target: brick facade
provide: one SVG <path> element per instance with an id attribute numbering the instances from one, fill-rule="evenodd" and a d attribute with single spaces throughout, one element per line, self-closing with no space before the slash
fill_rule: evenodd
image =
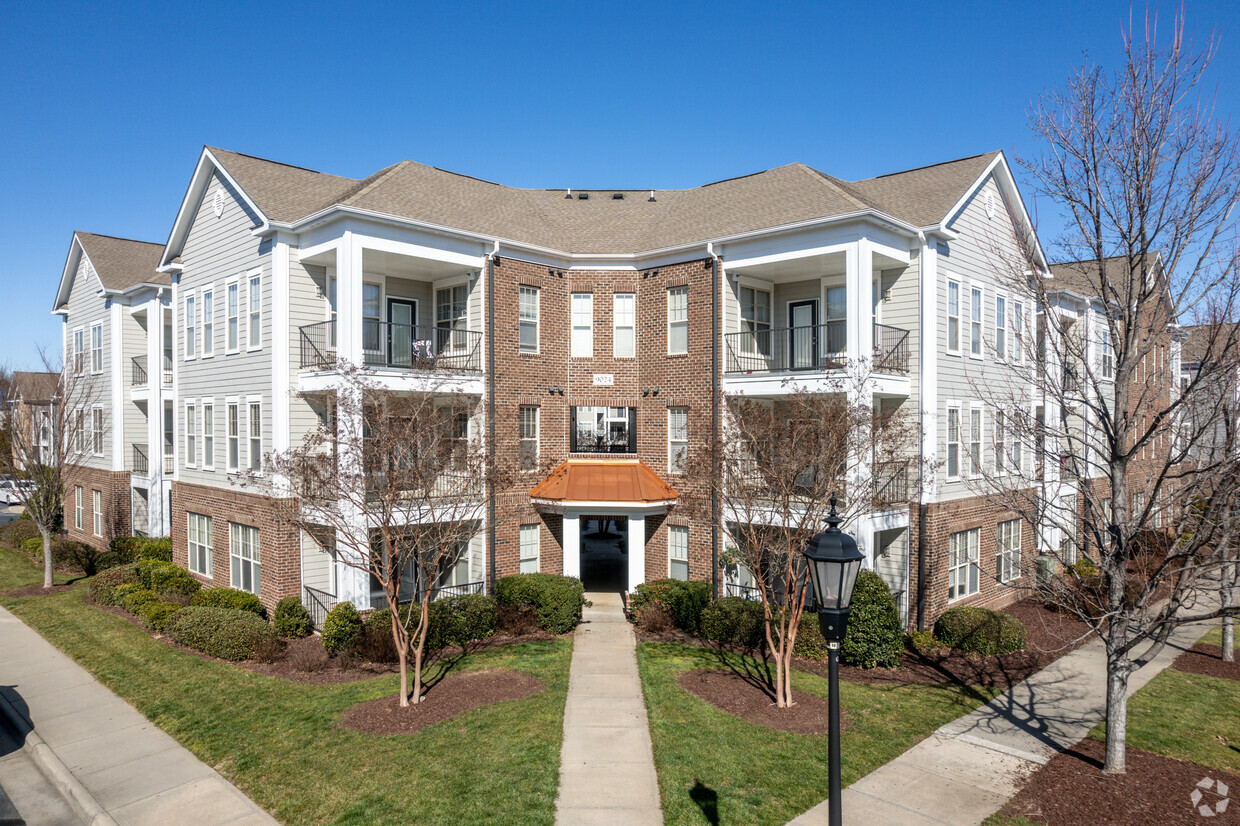
<path id="1" fill-rule="evenodd" d="M 126 471 L 108 471 L 81 465 L 74 465 L 66 469 L 64 500 L 64 526 L 67 539 L 81 542 L 106 550 L 113 538 L 131 535 L 131 474 Z M 93 493 L 96 489 L 101 492 L 103 523 L 102 535 L 95 534 L 93 515 Z M 82 526 L 80 530 L 76 527 L 75 500 L 75 486 L 83 488 L 82 507 Z"/>

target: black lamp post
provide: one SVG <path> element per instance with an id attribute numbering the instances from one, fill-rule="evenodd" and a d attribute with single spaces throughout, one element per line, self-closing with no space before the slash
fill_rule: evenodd
<path id="1" fill-rule="evenodd" d="M 842 802 L 840 754 L 840 717 L 838 664 L 839 646 L 845 635 L 853 591 L 863 558 L 854 539 L 838 529 L 842 521 L 836 511 L 837 499 L 832 495 L 830 513 L 826 519 L 828 528 L 812 537 L 803 552 L 807 561 L 822 634 L 828 647 L 829 665 L 829 826 L 842 826 Z"/>

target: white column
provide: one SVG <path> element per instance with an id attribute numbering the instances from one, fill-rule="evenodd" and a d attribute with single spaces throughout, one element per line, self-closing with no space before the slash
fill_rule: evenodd
<path id="1" fill-rule="evenodd" d="M 290 249 L 287 236 L 278 233 L 272 255 L 271 290 L 271 303 L 266 311 L 270 313 L 271 323 L 272 375 L 272 400 L 270 417 L 272 440 L 271 450 L 279 455 L 289 450 L 290 444 L 290 369 L 291 365 L 290 300 Z M 273 477 L 273 486 L 280 493 L 288 492 L 288 479 L 278 475 Z"/>
<path id="2" fill-rule="evenodd" d="M 936 497 L 935 475 L 937 467 L 938 429 L 937 418 L 938 410 L 937 369 L 939 312 L 937 303 L 938 295 L 938 259 L 937 242 L 927 238 L 920 246 L 918 263 L 921 277 L 921 314 L 919 336 L 919 351 L 920 359 L 917 392 L 923 418 L 921 457 L 926 471 L 926 483 L 921 493 L 920 502 L 934 502 Z"/>
<path id="3" fill-rule="evenodd" d="M 164 493 L 163 456 L 163 410 L 162 371 L 163 303 L 158 295 L 147 303 L 147 403 L 148 425 L 147 443 L 148 465 L 148 534 L 152 536 L 170 535 L 171 514 L 166 512 L 167 498 Z M 171 296 L 176 296 L 176 286 L 170 292 Z"/>
<path id="4" fill-rule="evenodd" d="M 637 586 L 645 581 L 645 514 L 635 514 L 628 517 L 628 592 L 633 593 Z"/>
<path id="5" fill-rule="evenodd" d="M 109 413 L 112 431 L 111 468 L 114 472 L 124 471 L 126 467 L 124 452 L 125 442 L 124 421 L 125 386 L 123 379 L 123 365 L 124 317 L 130 309 L 112 300 L 109 309 L 108 323 L 111 329 L 110 347 L 109 394 L 111 409 Z"/>
<path id="6" fill-rule="evenodd" d="M 345 232 L 337 247 L 336 266 L 338 316 L 337 325 L 337 351 L 339 359 L 359 366 L 364 363 L 363 351 L 362 310 L 362 258 L 360 241 L 350 232 Z"/>
<path id="7" fill-rule="evenodd" d="M 869 240 L 861 239 L 846 250 L 846 288 L 848 355 L 851 360 L 870 362 L 873 357 L 873 307 L 872 303 L 873 257 L 872 248 Z"/>
<path id="8" fill-rule="evenodd" d="M 579 578 L 581 573 L 580 568 L 581 555 L 580 540 L 580 521 L 579 514 L 573 513 L 566 513 L 563 517 L 563 575 L 566 576 Z"/>

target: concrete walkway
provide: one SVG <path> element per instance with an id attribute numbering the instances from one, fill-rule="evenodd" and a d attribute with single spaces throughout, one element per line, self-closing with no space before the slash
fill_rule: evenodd
<path id="1" fill-rule="evenodd" d="M 1076 744 L 1105 718 L 1105 652 L 1101 640 L 1095 640 L 1070 653 L 975 711 L 941 727 L 933 735 L 844 790 L 842 805 L 844 822 L 872 826 L 920 826 L 924 824 L 954 824 L 974 826 L 1001 808 L 1017 792 L 1024 780 L 1058 753 Z M 1129 678 L 1130 695 L 1137 691 L 1206 633 L 1213 624 L 1200 624 L 1178 628 L 1163 652 Z M 828 810 L 826 801 L 791 821 L 790 826 L 827 826 Z"/>
<path id="2" fill-rule="evenodd" d="M 559 826 L 625 825 L 640 826 L 663 823 L 647 717 L 635 657 L 635 636 L 623 613 L 623 605 L 618 592 L 586 594 L 594 606 L 584 609 L 582 624 L 576 629 L 566 705 L 556 821 Z"/>
<path id="3" fill-rule="evenodd" d="M 0 607 L 0 714 L 14 734 L 3 740 L 24 751 L 65 800 L 80 822 L 100 826 L 220 824 L 251 826 L 276 822 L 228 781 L 189 752 L 9 612 Z"/>

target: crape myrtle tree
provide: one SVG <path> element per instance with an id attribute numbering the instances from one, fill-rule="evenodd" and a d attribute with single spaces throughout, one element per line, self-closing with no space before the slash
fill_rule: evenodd
<path id="1" fill-rule="evenodd" d="M 725 393 L 723 429 L 717 441 L 708 438 L 687 457 L 688 474 L 701 482 L 686 505 L 705 514 L 717 500 L 727 539 L 724 563 L 739 564 L 751 573 L 764 608 L 766 643 L 775 663 L 775 697 L 777 708 L 791 707 L 791 660 L 808 594 L 808 570 L 801 557 L 807 540 L 824 528 L 833 495 L 845 524 L 859 515 L 890 506 L 906 507 L 911 494 L 910 481 L 919 478 L 914 446 L 915 430 L 901 410 L 884 410 L 880 416 L 866 390 L 866 367 L 853 365 L 846 369 L 847 377 L 825 382 L 814 392 L 799 388 L 770 400 Z"/>
<path id="2" fill-rule="evenodd" d="M 1235 613 L 1231 603 L 1218 598 L 1226 566 L 1235 554 L 1240 473 L 1235 427 L 1217 427 L 1232 395 L 1218 392 L 1221 381 L 1234 379 L 1240 345 L 1234 323 L 1212 324 L 1204 334 L 1202 368 L 1181 382 L 1178 356 L 1183 324 L 1235 321 L 1240 290 L 1235 232 L 1240 196 L 1240 163 L 1235 135 L 1215 118 L 1203 84 L 1212 51 L 1193 51 L 1178 20 L 1169 39 L 1160 41 L 1154 22 L 1147 19 L 1144 40 L 1125 36 L 1125 60 L 1115 73 L 1090 64 L 1077 69 L 1063 90 L 1047 94 L 1032 108 L 1031 122 L 1042 151 L 1022 161 L 1035 191 L 1064 213 L 1065 230 L 1054 242 L 1060 259 L 1075 264 L 1051 267 L 1051 278 L 1039 273 L 1030 250 L 1024 261 L 1003 261 L 995 244 L 996 271 L 1012 290 L 1033 291 L 1040 314 L 1021 346 L 1036 358 L 1008 364 L 1007 379 L 975 380 L 975 393 L 994 417 L 986 442 L 992 460 L 974 461 L 969 485 L 1038 528 L 1038 553 L 1055 561 L 1039 586 L 1045 597 L 1085 622 L 1105 646 L 1107 730 L 1104 772 L 1124 773 L 1128 683 L 1130 675 L 1159 652 L 1179 625 Z"/>
<path id="3" fill-rule="evenodd" d="M 281 487 L 281 519 L 333 551 L 336 562 L 369 578 L 381 588 L 391 615 L 391 633 L 400 662 L 400 705 L 421 702 L 430 602 L 438 595 L 438 586 L 468 551 L 469 542 L 480 533 L 489 505 L 511 480 L 504 457 L 493 457 L 474 401 L 444 386 L 413 393 L 382 389 L 367 370 L 341 365 L 339 386 L 333 394 L 304 396 L 320 412 L 319 425 L 288 451 L 270 457 L 276 487 Z M 412 661 L 412 692 L 409 685 L 409 657 Z"/>
<path id="4" fill-rule="evenodd" d="M 47 379 L 29 388 L 10 387 L 9 403 L 18 390 L 25 394 L 22 404 L 8 404 L 3 419 L 4 440 L 9 448 L 0 454 L 0 472 L 14 477 L 25 483 L 16 487 L 18 499 L 41 534 L 43 548 L 44 588 L 53 587 L 52 538 L 61 527 L 66 493 L 82 483 L 90 456 L 103 453 L 108 440 L 110 426 L 106 413 L 96 411 L 95 404 L 101 400 L 106 375 L 91 374 L 85 353 L 77 354 L 73 363 L 63 367 L 46 351 L 40 350 L 40 357 Z"/>

